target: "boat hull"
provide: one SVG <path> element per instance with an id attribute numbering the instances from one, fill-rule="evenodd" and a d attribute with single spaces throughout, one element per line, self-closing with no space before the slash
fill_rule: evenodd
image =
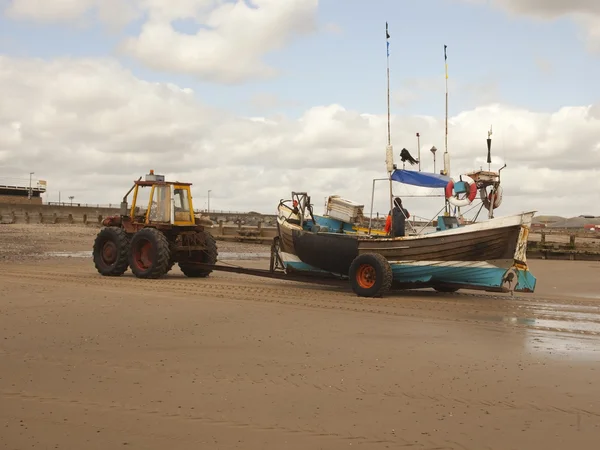
<path id="1" fill-rule="evenodd" d="M 441 288 L 448 287 L 471 289 L 481 289 L 490 291 L 503 292 L 513 291 L 520 292 L 534 292 L 537 280 L 528 269 L 514 267 L 511 260 L 498 265 L 487 262 L 441 261 L 423 261 L 409 262 L 391 262 L 391 266 L 393 274 L 393 280 L 398 288 L 422 285 Z M 513 272 L 513 277 L 506 277 Z"/>
<path id="2" fill-rule="evenodd" d="M 290 224 L 281 216 L 278 220 L 278 225 L 282 260 L 286 270 L 333 274 L 339 276 L 347 276 L 352 262 L 360 254 L 377 253 L 386 257 L 392 269 L 394 288 L 427 287 L 450 290 L 463 288 L 505 292 L 534 292 L 536 279 L 528 269 L 526 262 L 527 236 L 533 213 L 524 213 L 430 234 L 397 238 L 370 237 L 353 234 L 315 232 L 299 225 Z"/>

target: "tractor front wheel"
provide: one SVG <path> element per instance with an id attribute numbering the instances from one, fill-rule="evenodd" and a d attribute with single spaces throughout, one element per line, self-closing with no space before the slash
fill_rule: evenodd
<path id="1" fill-rule="evenodd" d="M 169 268 L 171 254 L 169 243 L 165 235 L 159 230 L 152 228 L 144 228 L 134 234 L 130 244 L 129 261 L 129 266 L 136 277 L 141 278 L 158 278 L 166 274 Z"/>
<path id="2" fill-rule="evenodd" d="M 206 247 L 206 250 L 194 251 L 190 259 L 178 263 L 181 271 L 188 277 L 207 277 L 213 270 L 200 267 L 194 264 L 195 262 L 213 265 L 216 264 L 218 255 L 216 239 L 207 231 L 202 231 L 198 233 L 202 233 Z"/>
<path id="3" fill-rule="evenodd" d="M 105 276 L 120 276 L 127 270 L 128 266 L 129 236 L 122 228 L 116 227 L 105 227 L 98 233 L 93 246 L 93 258 L 94 264 L 98 272 Z"/>

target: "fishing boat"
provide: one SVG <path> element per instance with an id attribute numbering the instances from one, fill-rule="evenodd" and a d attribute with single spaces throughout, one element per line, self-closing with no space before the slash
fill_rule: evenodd
<path id="1" fill-rule="evenodd" d="M 502 203 L 502 189 L 500 183 L 500 172 L 506 165 L 496 172 L 491 170 L 491 129 L 487 138 L 488 160 L 490 167 L 451 178 L 449 174 L 450 159 L 447 149 L 447 124 L 446 129 L 446 150 L 444 154 L 444 169 L 438 173 L 412 170 L 400 169 L 394 164 L 390 134 L 389 111 L 389 66 L 388 62 L 388 144 L 386 148 L 386 163 L 390 188 L 390 211 L 393 205 L 393 183 L 443 190 L 444 203 L 443 212 L 427 224 L 435 224 L 435 230 L 414 232 L 397 237 L 372 229 L 373 198 L 367 227 L 364 206 L 337 196 L 329 196 L 324 215 L 315 214 L 308 192 L 293 192 L 290 199 L 280 201 L 277 207 L 277 234 L 270 268 L 278 267 L 289 273 L 297 272 L 338 277 L 348 279 L 355 293 L 364 297 L 376 297 L 384 295 L 392 288 L 432 288 L 441 292 L 454 292 L 460 289 L 471 289 L 498 292 L 535 292 L 536 278 L 529 270 L 526 259 L 528 235 L 535 210 L 502 217 L 494 217 L 494 212 Z M 471 205 L 477 200 L 489 213 L 485 220 L 466 223 L 460 209 Z"/>
<path id="2" fill-rule="evenodd" d="M 343 214 L 317 215 L 313 213 L 310 196 L 303 192 L 292 192 L 292 200 L 281 200 L 277 208 L 277 257 L 286 272 L 307 272 L 316 275 L 329 275 L 348 279 L 355 293 L 360 296 L 369 297 L 381 296 L 393 288 L 432 288 L 441 292 L 453 292 L 462 288 L 499 292 L 534 292 L 536 279 L 529 270 L 526 262 L 527 239 L 534 211 L 494 218 L 468 224 L 461 224 L 458 217 L 450 215 L 438 216 L 435 231 L 395 237 L 361 231 L 360 212 L 363 205 L 350 207 L 359 213 L 344 219 L 339 217 Z"/>

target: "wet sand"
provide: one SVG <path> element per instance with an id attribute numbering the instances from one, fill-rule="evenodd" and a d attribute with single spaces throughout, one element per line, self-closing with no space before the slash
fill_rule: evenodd
<path id="1" fill-rule="evenodd" d="M 90 258 L 57 256 L 23 257 L 31 251 L 76 252 L 89 251 L 96 230 L 52 229 L 34 245 L 17 251 L 14 243 L 11 255 L 0 262 L 0 448 L 119 449 L 340 449 L 344 448 L 495 449 L 596 449 L 600 428 L 600 317 L 599 262 L 531 260 L 531 269 L 538 278 L 537 292 L 532 295 L 494 295 L 470 291 L 442 295 L 429 290 L 399 292 L 382 299 L 358 299 L 349 289 L 271 280 L 219 272 L 204 280 L 184 278 L 176 268 L 163 280 L 137 280 L 129 273 L 119 278 L 105 278 L 96 273 Z M 268 262 L 231 260 L 231 264 L 260 267 Z M 236 253 L 236 244 L 219 244 L 221 249 Z M 13 230 L 11 236 L 27 236 L 29 229 Z M 11 238 L 0 236 L 0 254 Z M 265 252 L 265 246 L 252 246 L 250 251 Z"/>

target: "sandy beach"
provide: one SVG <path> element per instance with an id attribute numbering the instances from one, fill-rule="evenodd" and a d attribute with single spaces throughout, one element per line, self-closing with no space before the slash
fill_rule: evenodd
<path id="1" fill-rule="evenodd" d="M 97 273 L 88 255 L 98 228 L 78 226 L 7 225 L 0 228 L 0 449 L 304 449 L 388 448 L 496 450 L 597 449 L 600 432 L 600 321 L 599 262 L 532 260 L 529 266 L 538 279 L 536 294 L 511 296 L 467 291 L 445 295 L 430 290 L 397 292 L 383 299 L 358 299 L 349 288 L 326 287 L 216 272 L 206 279 L 188 279 L 176 268 L 162 280 L 138 280 L 128 272 L 121 278 L 104 278 Z M 268 246 L 219 242 L 219 251 L 231 258 L 223 263 L 267 268 L 268 259 L 242 260 L 243 255 L 268 253 Z"/>

